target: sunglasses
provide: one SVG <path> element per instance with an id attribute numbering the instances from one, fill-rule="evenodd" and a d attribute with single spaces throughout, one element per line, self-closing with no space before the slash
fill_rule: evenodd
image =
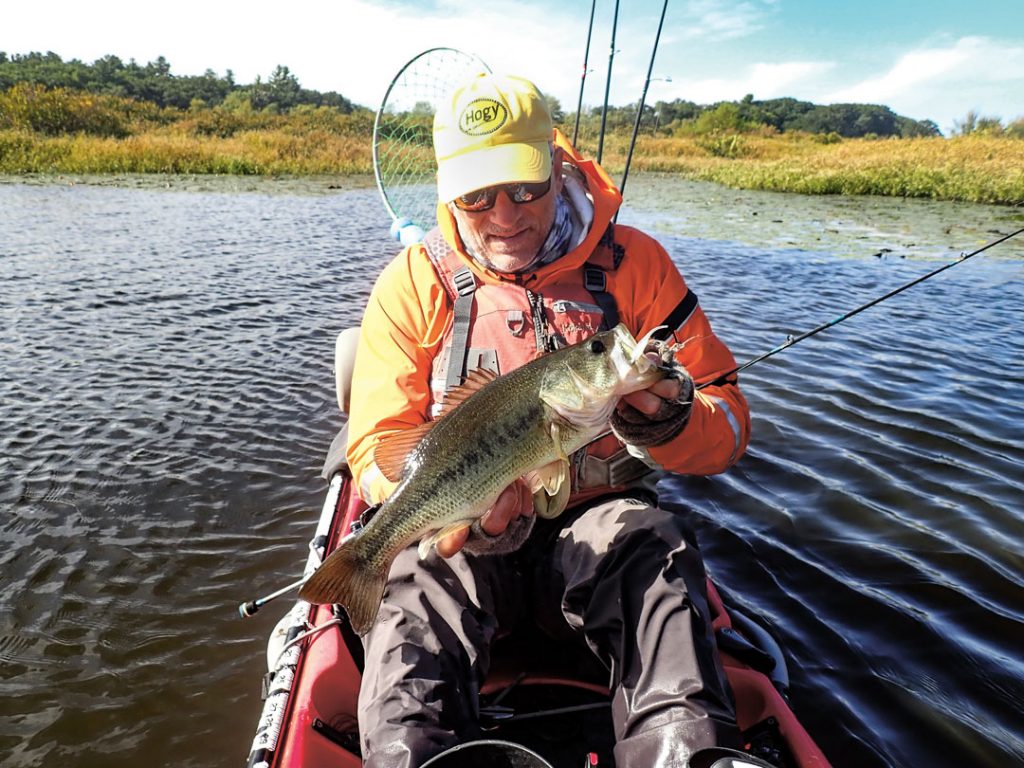
<path id="1" fill-rule="evenodd" d="M 547 194 L 551 186 L 551 176 L 546 181 L 531 183 L 519 182 L 493 186 L 473 191 L 464 195 L 457 197 L 453 202 L 458 209 L 469 212 L 482 212 L 492 209 L 500 192 L 504 191 L 513 203 L 520 204 L 531 202 Z"/>

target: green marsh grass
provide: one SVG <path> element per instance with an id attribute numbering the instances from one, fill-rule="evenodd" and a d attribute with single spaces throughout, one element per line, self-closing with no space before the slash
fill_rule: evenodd
<path id="1" fill-rule="evenodd" d="M 774 136 L 740 135 L 721 145 L 726 151 L 707 146 L 708 142 L 689 138 L 644 138 L 638 141 L 632 169 L 675 173 L 691 179 L 711 181 L 736 188 L 815 194 L 875 195 L 998 204 L 1024 205 L 1024 141 L 1005 137 L 977 136 L 900 139 L 846 139 L 827 142 L 816 136 L 788 134 Z M 628 144 L 616 141 L 606 146 L 605 165 L 613 171 L 622 169 Z"/>
<path id="2" fill-rule="evenodd" d="M 363 109 L 346 115 L 325 107 L 297 107 L 287 115 L 214 107 L 179 111 L 119 98 L 21 85 L 0 94 L 0 174 L 127 174 L 363 175 L 372 173 L 371 137 L 374 115 Z M 1024 141 L 1011 132 L 1003 136 L 971 135 L 952 138 L 854 139 L 795 133 L 773 134 L 766 128 L 739 133 L 717 132 L 669 137 L 644 135 L 638 140 L 631 171 L 665 172 L 739 188 L 815 194 L 878 195 L 1014 205 L 1024 205 Z M 603 163 L 615 179 L 621 174 L 629 147 L 627 132 L 606 136 Z M 417 145 L 414 162 L 429 170 L 430 152 Z M 583 153 L 593 155 L 597 143 L 586 133 L 580 143 Z"/>

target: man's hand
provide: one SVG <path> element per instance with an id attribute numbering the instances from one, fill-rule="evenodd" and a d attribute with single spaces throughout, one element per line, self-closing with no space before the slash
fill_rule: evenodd
<path id="1" fill-rule="evenodd" d="M 534 513 L 532 493 L 522 480 L 517 480 L 501 493 L 492 507 L 480 519 L 479 524 L 485 533 L 491 536 L 501 536 L 512 522 L 520 517 L 531 517 Z M 466 528 L 439 541 L 436 545 L 436 551 L 443 557 L 448 558 L 460 551 L 470 535 L 470 529 Z"/>
<path id="2" fill-rule="evenodd" d="M 632 446 L 645 447 L 661 445 L 676 437 L 684 428 L 689 419 L 694 393 L 693 380 L 681 365 L 673 364 L 670 375 L 656 382 L 646 389 L 625 395 L 620 400 L 610 420 L 611 429 L 619 439 Z"/>
<path id="3" fill-rule="evenodd" d="M 653 417 L 661 408 L 665 400 L 677 400 L 683 393 L 683 381 L 673 378 L 664 378 L 654 383 L 651 387 L 624 395 L 617 406 L 618 410 L 622 411 L 624 402 L 649 417 Z"/>

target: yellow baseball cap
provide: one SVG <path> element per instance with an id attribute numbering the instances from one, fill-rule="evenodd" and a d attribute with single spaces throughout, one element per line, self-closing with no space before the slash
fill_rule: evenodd
<path id="1" fill-rule="evenodd" d="M 439 200 L 449 202 L 460 196 L 485 187 L 512 182 L 542 182 L 551 174 L 551 156 L 549 145 L 553 138 L 553 124 L 545 98 L 532 82 L 518 77 L 488 73 L 474 76 L 469 82 L 454 91 L 450 99 L 441 106 L 435 115 L 433 131 L 434 147 L 438 166 L 437 177 Z"/>

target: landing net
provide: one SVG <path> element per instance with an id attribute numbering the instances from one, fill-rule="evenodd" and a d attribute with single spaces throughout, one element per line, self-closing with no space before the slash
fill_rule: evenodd
<path id="1" fill-rule="evenodd" d="M 434 114 L 439 105 L 454 89 L 474 74 L 491 71 L 486 64 L 474 55 L 450 48 L 433 48 L 420 54 L 407 63 L 391 82 L 376 116 L 373 137 L 373 156 L 376 181 L 386 207 L 396 223 L 403 219 L 425 231 L 434 226 L 436 217 L 436 166 L 432 145 L 432 126 Z"/>

